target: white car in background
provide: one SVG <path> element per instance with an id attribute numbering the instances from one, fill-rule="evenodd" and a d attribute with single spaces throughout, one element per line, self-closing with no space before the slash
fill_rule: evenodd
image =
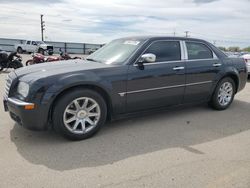
<path id="1" fill-rule="evenodd" d="M 53 46 L 45 43 L 42 41 L 35 41 L 27 40 L 20 44 L 15 44 L 14 47 L 19 54 L 20 52 L 20 54 L 24 52 L 32 53 L 37 52 L 43 54 L 46 52 L 50 55 L 54 54 L 53 53 Z"/>
<path id="2" fill-rule="evenodd" d="M 250 74 L 250 54 L 246 54 L 241 57 L 245 60 L 248 70 L 248 74 Z"/>

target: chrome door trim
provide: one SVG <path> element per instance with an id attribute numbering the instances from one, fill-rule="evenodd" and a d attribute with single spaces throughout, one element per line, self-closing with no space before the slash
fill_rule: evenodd
<path id="1" fill-rule="evenodd" d="M 130 91 L 126 92 L 122 92 L 118 93 L 121 97 L 123 97 L 128 94 L 138 93 L 152 91 L 157 90 L 168 89 L 180 87 L 190 86 L 204 84 L 212 83 L 212 80 L 208 81 L 199 82 L 184 84 L 178 85 L 168 86 L 153 88 L 138 90 Z"/>
<path id="2" fill-rule="evenodd" d="M 180 60 L 176 61 L 171 61 L 161 62 L 147 63 L 143 64 L 143 66 L 157 65 L 166 64 L 176 63 L 180 63 L 183 62 L 183 63 L 186 61 Z M 136 67 L 139 65 L 137 64 L 132 65 Z"/>

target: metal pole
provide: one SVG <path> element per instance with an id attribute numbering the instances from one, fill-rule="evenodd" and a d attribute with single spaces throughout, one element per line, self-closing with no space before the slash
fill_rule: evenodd
<path id="1" fill-rule="evenodd" d="M 42 14 L 40 15 L 41 21 L 41 38 L 43 42 L 44 40 L 44 32 L 45 28 L 43 27 L 45 27 L 43 19 L 43 15 Z"/>

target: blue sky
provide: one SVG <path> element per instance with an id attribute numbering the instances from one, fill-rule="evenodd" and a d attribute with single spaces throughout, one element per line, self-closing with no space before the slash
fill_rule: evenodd
<path id="1" fill-rule="evenodd" d="M 153 0 L 89 0 L 85 1 L 81 0 L 11 0 L 0 0 L 0 37 L 5 37 L 40 40 L 40 14 L 44 14 L 44 18 L 46 27 L 45 34 L 47 40 L 98 43 L 106 43 L 113 39 L 125 36 L 138 35 L 171 35 L 184 36 L 184 31 L 189 31 L 191 37 L 196 37 L 206 39 L 218 45 L 231 46 L 237 45 L 242 47 L 246 46 L 250 46 L 250 0 Z"/>

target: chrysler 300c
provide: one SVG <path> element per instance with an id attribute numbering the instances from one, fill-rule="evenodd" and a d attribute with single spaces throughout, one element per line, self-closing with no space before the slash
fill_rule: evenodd
<path id="1" fill-rule="evenodd" d="M 222 52 L 210 43 L 200 39 L 173 37 L 132 37 L 114 40 L 89 56 L 84 60 L 73 60 L 40 64 L 19 69 L 12 72 L 8 75 L 5 89 L 4 100 L 5 111 L 9 111 L 11 118 L 24 127 L 36 130 L 45 130 L 52 127 L 67 138 L 78 140 L 88 138 L 98 131 L 106 121 L 145 111 L 183 104 L 206 102 L 215 109 L 223 110 L 229 107 L 233 100 L 236 93 L 243 89 L 246 83 L 247 77 L 246 65 L 243 59 L 229 58 Z"/>

